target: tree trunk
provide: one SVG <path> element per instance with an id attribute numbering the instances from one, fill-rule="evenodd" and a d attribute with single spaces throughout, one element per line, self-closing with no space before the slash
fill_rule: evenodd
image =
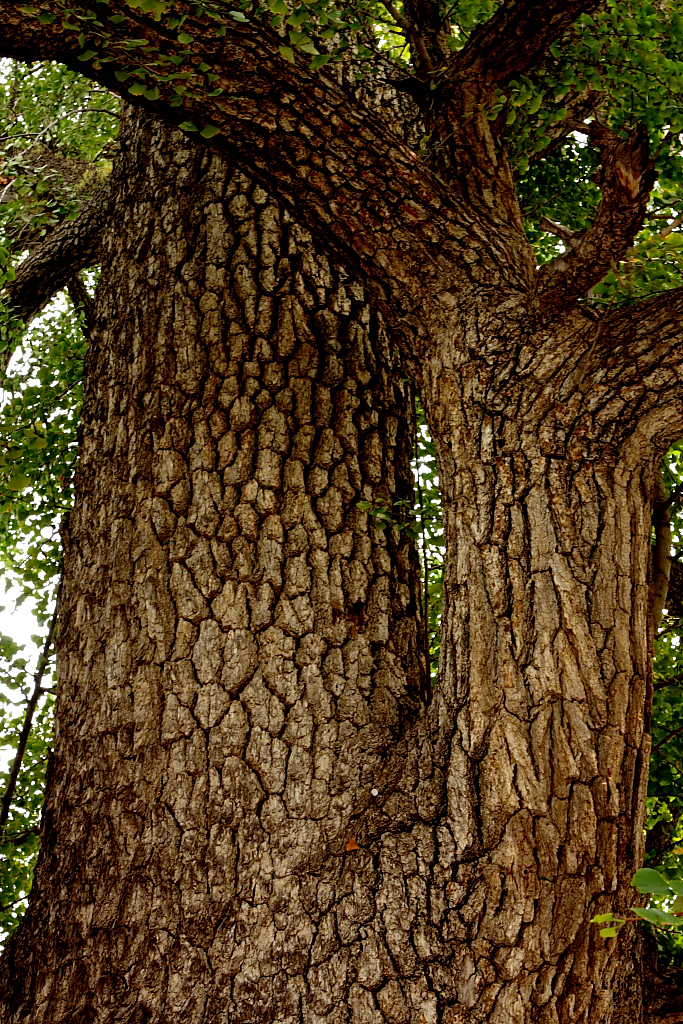
<path id="1" fill-rule="evenodd" d="M 390 380 L 391 355 L 381 323 L 368 307 L 361 285 L 338 273 L 268 197 L 221 161 L 162 126 L 132 120 L 125 129 L 114 184 L 117 232 L 104 259 L 89 363 L 77 500 L 65 537 L 65 580 L 59 632 L 60 678 L 56 740 L 44 820 L 42 852 L 29 912 L 4 957 L 2 1020 L 35 1024 L 313 1020 L 346 1013 L 347 974 L 358 967 L 359 930 L 372 916 L 373 893 L 355 878 L 357 821 L 387 788 L 385 756 L 409 729 L 427 695 L 419 616 L 418 570 L 404 511 L 412 500 L 410 415 L 405 393 Z M 373 507 L 388 509 L 398 524 L 384 528 Z M 335 979 L 335 956 L 346 972 Z"/>
<path id="2" fill-rule="evenodd" d="M 405 407 L 379 367 L 387 358 L 386 341 L 357 284 L 339 278 L 262 193 L 158 127 L 132 137 L 117 179 L 121 229 L 105 269 L 90 367 L 81 481 L 67 541 L 58 735 L 36 896 L 4 967 L 14 970 L 2 1024 L 182 1022 L 211 1024 L 638 1024 L 643 1010 L 632 933 L 605 943 L 588 923 L 591 915 L 629 905 L 628 881 L 640 858 L 647 757 L 649 523 L 661 439 L 634 427 L 635 390 L 612 375 L 593 323 L 579 315 L 557 319 L 542 333 L 506 296 L 505 321 L 460 309 L 457 344 L 447 333 L 449 291 L 441 290 L 440 355 L 424 361 L 424 397 L 440 456 L 448 550 L 441 678 L 427 702 L 416 615 L 415 566 L 406 530 L 380 530 L 357 501 L 390 507 L 409 496 Z M 136 176 L 136 161 L 151 153 L 148 176 Z"/>
<path id="3" fill-rule="evenodd" d="M 442 996 L 459 1007 L 443 1021 L 558 1024 L 635 1024 L 642 1019 L 642 979 L 637 956 L 638 936 L 627 926 L 616 942 L 602 940 L 589 919 L 606 909 L 619 913 L 638 899 L 628 883 L 642 859 L 649 738 L 647 732 L 652 655 L 648 640 L 648 585 L 651 513 L 662 453 L 658 439 L 634 428 L 628 389 L 614 388 L 607 365 L 596 381 L 572 353 L 591 349 L 576 335 L 597 330 L 579 316 L 560 324 L 543 346 L 527 332 L 509 326 L 493 360 L 495 326 L 470 311 L 471 341 L 427 366 L 424 397 L 439 448 L 448 551 L 439 702 L 442 706 L 440 742 L 448 748 L 448 818 L 454 839 L 453 875 L 441 931 L 445 943 L 463 947 L 461 961 Z"/>

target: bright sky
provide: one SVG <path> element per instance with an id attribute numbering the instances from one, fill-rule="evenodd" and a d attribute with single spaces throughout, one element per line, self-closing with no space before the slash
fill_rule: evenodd
<path id="1" fill-rule="evenodd" d="M 0 632 L 9 636 L 17 643 L 25 646 L 27 656 L 31 665 L 36 659 L 39 653 L 31 640 L 31 635 L 44 631 L 44 627 L 39 627 L 31 611 L 30 604 L 26 602 L 18 608 L 14 607 L 17 594 L 4 594 L 0 589 L 0 605 L 5 606 L 0 612 Z M 0 746 L 0 772 L 5 771 L 13 756 L 13 748 L 9 746 Z M 4 692 L 8 693 L 0 674 L 0 686 Z M 16 692 L 11 695 L 16 699 Z M 0 672 L 2 671 L 0 662 Z"/>

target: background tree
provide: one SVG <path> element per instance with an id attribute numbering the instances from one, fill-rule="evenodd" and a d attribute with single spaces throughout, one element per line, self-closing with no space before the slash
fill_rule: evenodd
<path id="1" fill-rule="evenodd" d="M 653 297 L 667 260 L 675 263 L 676 111 L 678 18 L 672 6 L 567 3 L 388 7 L 391 23 L 377 29 L 376 10 L 244 9 L 147 1 L 105 12 L 91 5 L 8 8 L 3 48 L 13 56 L 58 58 L 164 114 L 245 162 L 353 273 L 361 272 L 421 393 L 438 453 L 447 539 L 441 667 L 437 686 L 421 712 L 406 687 L 408 714 L 387 742 L 387 701 L 367 702 L 373 784 L 357 775 L 327 828 L 310 805 L 302 816 L 306 846 L 277 846 L 282 875 L 269 857 L 243 858 L 226 893 L 209 869 L 219 840 L 209 839 L 198 882 L 181 887 L 215 899 L 224 916 L 175 914 L 170 891 L 150 918 L 149 879 L 165 877 L 163 840 L 153 839 L 148 769 L 126 790 L 126 805 L 143 804 L 124 857 L 141 848 L 143 868 L 113 901 L 93 900 L 90 877 L 72 886 L 79 836 L 125 835 L 123 805 L 110 812 L 105 785 L 79 785 L 92 771 L 123 783 L 153 754 L 173 660 L 162 633 L 173 612 L 149 616 L 160 594 L 174 591 L 160 567 L 187 558 L 156 530 L 161 553 L 136 540 L 134 577 L 163 581 L 125 634 L 136 656 L 124 664 L 155 666 L 140 696 L 139 745 L 131 758 L 130 719 L 84 757 L 77 743 L 94 743 L 105 700 L 103 683 L 86 696 L 91 713 L 77 714 L 89 650 L 109 664 L 107 687 L 132 677 L 117 664 L 113 606 L 88 637 L 69 608 L 84 607 L 87 575 L 78 561 L 101 503 L 82 489 L 72 523 L 61 645 L 82 660 L 65 678 L 56 754 L 70 770 L 54 770 L 41 882 L 7 964 L 25 966 L 26 986 L 8 989 L 8 1020 L 63 1012 L 114 1020 L 115 977 L 126 978 L 129 1019 L 161 1019 L 172 1010 L 201 1019 L 315 1019 L 629 1021 L 643 1017 L 637 958 L 629 942 L 603 943 L 585 924 L 593 913 L 632 903 L 629 881 L 641 857 L 651 678 L 650 527 L 662 453 L 682 431 L 680 389 L 681 288 Z M 369 116 L 349 90 L 317 70 L 332 58 L 341 29 L 352 29 L 354 53 L 417 99 L 425 126 L 421 162 L 392 131 L 396 120 Z M 105 440 L 130 399 L 119 383 L 115 401 L 93 398 L 89 456 L 106 486 L 109 519 L 122 481 L 148 486 L 156 448 L 144 444 L 155 424 Z M 242 749 L 218 774 L 232 782 L 257 769 L 261 796 L 234 784 L 248 849 L 282 782 L 265 776 L 276 742 L 255 757 Z M 178 363 L 168 343 L 157 362 L 131 340 L 131 414 L 167 418 L 156 366 Z M 197 702 L 204 700 L 223 661 L 211 617 L 196 601 Z M 124 364 L 104 321 L 127 291 L 130 259 L 114 294 L 101 288 L 97 305 L 103 367 Z M 89 948 L 90 984 L 85 991 L 60 968 L 59 931 Z M 572 166 L 587 212 L 572 219 L 568 195 L 554 197 L 539 167 L 551 177 Z M 138 920 L 147 976 L 130 979 L 128 952 L 113 938 Z M 256 992 L 251 971 L 262 949 L 287 951 Z M 314 722 L 323 712 L 333 666 L 320 664 L 321 691 L 305 695 Z M 213 985 L 188 996 L 182 981 L 206 961 Z M 539 236 L 540 270 L 522 220 L 535 201 Z M 386 54 L 400 34 L 410 47 L 412 74 Z M 319 730 L 308 729 L 312 767 L 330 750 Z M 102 531 L 92 565 L 107 569 L 115 549 Z M 221 686 L 234 697 L 243 682 L 239 657 Z M 663 260 L 641 272 L 637 255 L 657 246 Z M 192 849 L 197 829 L 176 812 L 177 829 Z M 172 245 L 150 251 L 148 268 L 173 259 Z M 38 934 L 41 900 L 60 923 Z M 650 86 L 655 62 L 668 73 L 654 100 Z M 175 454 L 191 466 L 193 438 L 185 436 Z M 272 879 L 288 878 L 287 917 Z M 184 774 L 210 786 L 210 764 Z M 624 52 L 631 65 L 632 94 L 622 89 Z M 171 984 L 161 983 L 161 962 L 172 953 Z M 264 833 L 281 842 L 281 821 L 269 819 Z M 97 829 L 105 808 L 120 827 Z M 184 942 L 203 955 L 178 958 Z M 657 156 L 662 191 L 652 193 Z M 258 631 L 248 615 L 247 649 Z M 146 662 L 146 643 L 162 644 Z M 93 901 L 104 924 L 91 924 Z M 212 569 L 225 584 L 230 567 Z M 224 473 L 220 460 L 201 470 Z M 203 366 L 201 354 L 183 372 Z"/>

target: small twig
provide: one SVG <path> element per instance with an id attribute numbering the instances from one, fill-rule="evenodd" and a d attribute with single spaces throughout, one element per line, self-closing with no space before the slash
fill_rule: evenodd
<path id="1" fill-rule="evenodd" d="M 683 224 L 683 214 L 680 214 L 664 228 L 658 233 L 658 237 L 663 239 L 667 237 L 679 227 Z"/>
<path id="2" fill-rule="evenodd" d="M 88 333 L 90 332 L 92 326 L 94 311 L 94 301 L 89 293 L 81 275 L 76 273 L 67 285 L 67 291 L 70 299 L 76 311 L 80 311 L 83 315 L 85 326 Z"/>
<path id="3" fill-rule="evenodd" d="M 380 0 L 381 4 L 387 11 L 399 27 L 400 26 L 408 35 L 411 31 L 411 26 L 407 19 L 400 13 L 392 1 L 393 0 Z"/>
<path id="4" fill-rule="evenodd" d="M 651 750 L 651 755 L 658 751 L 670 741 L 670 740 L 683 733 L 683 724 L 666 734 L 663 739 L 653 746 Z"/>
<path id="5" fill-rule="evenodd" d="M 683 674 L 678 675 L 668 679 L 662 678 L 655 682 L 653 688 L 655 692 L 658 692 L 673 686 L 678 686 L 683 685 Z"/>
<path id="6" fill-rule="evenodd" d="M 16 754 L 12 766 L 0 809 L 0 842 L 4 839 L 5 831 L 15 793 L 29 738 L 33 724 L 33 720 L 42 692 L 42 681 L 50 660 L 51 652 L 56 626 L 62 583 L 60 576 L 53 613 L 48 631 L 33 678 L 34 686 L 26 707 L 26 711 L 17 746 Z"/>
<path id="7" fill-rule="evenodd" d="M 654 640 L 657 634 L 665 606 L 670 584 L 672 535 L 670 512 L 670 497 L 661 474 L 657 482 L 657 489 L 653 506 L 653 524 L 655 535 L 655 541 L 652 551 L 651 576 L 650 580 L 649 597 L 650 634 Z"/>
<path id="8" fill-rule="evenodd" d="M 581 233 L 570 229 L 552 220 L 546 216 L 542 216 L 539 223 L 541 228 L 555 235 L 565 242 L 570 245 L 579 237 Z"/>
<path id="9" fill-rule="evenodd" d="M 20 845 L 23 841 L 31 836 L 35 836 L 39 834 L 39 831 L 37 827 L 32 827 L 23 830 L 17 833 L 9 833 L 4 835 L 2 839 L 2 843 L 9 843 L 15 845 Z"/>

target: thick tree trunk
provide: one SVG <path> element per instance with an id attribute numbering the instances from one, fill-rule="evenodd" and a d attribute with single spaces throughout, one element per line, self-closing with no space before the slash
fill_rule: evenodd
<path id="1" fill-rule="evenodd" d="M 136 134 L 117 178 L 121 227 L 101 288 L 90 375 L 79 499 L 67 539 L 59 727 L 36 898 L 4 965 L 16 975 L 8 982 L 3 1024 L 186 1022 L 200 1024 L 638 1024 L 643 1011 L 631 935 L 605 944 L 588 923 L 592 914 L 629 905 L 628 881 L 641 856 L 647 746 L 649 522 L 661 439 L 636 426 L 637 392 L 597 359 L 598 329 L 580 314 L 554 322 L 544 338 L 506 294 L 503 324 L 471 307 L 458 313 L 458 346 L 443 325 L 451 318 L 450 292 L 441 290 L 439 357 L 424 362 L 424 398 L 440 453 L 448 545 L 443 661 L 438 691 L 425 702 L 411 547 L 404 531 L 379 531 L 357 501 L 390 506 L 409 492 L 405 412 L 380 367 L 387 345 L 358 285 L 340 280 L 263 195 L 164 131 Z M 135 164 L 150 150 L 148 177 L 136 177 Z"/>
<path id="2" fill-rule="evenodd" d="M 544 353 L 511 328 L 493 361 L 486 360 L 494 342 L 471 312 L 470 361 L 455 353 L 427 367 L 424 396 L 439 444 L 449 549 L 439 702 L 443 705 L 441 742 L 448 744 L 448 818 L 454 841 L 453 875 L 442 937 L 465 951 L 444 995 L 461 1008 L 448 1021 L 637 1024 L 642 1018 L 642 977 L 635 951 L 639 940 L 627 926 L 617 942 L 606 942 L 588 922 L 595 913 L 625 910 L 637 897 L 628 884 L 642 857 L 649 737 L 647 733 L 651 664 L 648 640 L 648 584 L 651 513 L 662 451 L 656 439 L 634 430 L 627 391 L 617 398 L 606 367 L 604 387 L 588 386 L 585 366 L 575 364 L 577 322 L 560 329 Z"/>
<path id="3" fill-rule="evenodd" d="M 426 699 L 416 564 L 408 530 L 382 527 L 358 502 L 400 511 L 411 498 L 409 403 L 390 378 L 388 341 L 359 284 L 339 275 L 260 190 L 185 138 L 161 127 L 134 123 L 125 130 L 114 184 L 118 232 L 104 261 L 89 366 L 77 503 L 66 534 L 64 597 L 60 623 L 60 687 L 56 743 L 44 821 L 43 849 L 29 912 L 4 959 L 2 1020 L 38 1023 L 223 1022 L 320 1019 L 342 1012 L 359 955 L 359 931 L 373 916 L 371 890 L 354 877 L 356 821 L 385 789 L 385 755 L 404 735 Z"/>

